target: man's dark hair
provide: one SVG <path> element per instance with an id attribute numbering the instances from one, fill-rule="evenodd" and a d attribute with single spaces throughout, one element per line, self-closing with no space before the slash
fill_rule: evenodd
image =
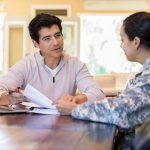
<path id="1" fill-rule="evenodd" d="M 125 32 L 128 36 L 129 40 L 131 40 L 132 41 L 136 36 L 140 38 L 141 42 L 142 45 L 147 47 L 150 48 L 150 13 L 146 12 L 139 12 L 135 13 L 126 18 L 123 23 L 124 28 Z"/>
<path id="2" fill-rule="evenodd" d="M 41 14 L 36 15 L 35 18 L 33 18 L 29 24 L 28 29 L 29 29 L 30 37 L 38 43 L 39 43 L 39 29 L 40 31 L 43 27 L 47 27 L 49 28 L 53 25 L 57 25 L 59 27 L 61 34 L 62 32 L 62 28 L 61 21 L 62 23 L 61 19 L 58 18 L 58 17 L 48 14 L 41 13 Z"/>

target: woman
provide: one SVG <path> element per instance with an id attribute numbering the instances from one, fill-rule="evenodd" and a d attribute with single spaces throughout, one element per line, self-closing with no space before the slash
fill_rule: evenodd
<path id="1" fill-rule="evenodd" d="M 143 65 L 139 73 L 136 74 L 134 78 L 130 80 L 125 90 L 117 96 L 113 98 L 109 99 L 104 99 L 100 101 L 89 102 L 79 105 L 74 104 L 76 103 L 70 103 L 68 104 L 64 102 L 59 102 L 57 106 L 58 110 L 63 114 L 71 114 L 75 118 L 86 120 L 92 120 L 92 121 L 108 123 L 117 125 L 121 128 L 132 128 L 143 123 L 150 115 L 150 13 L 146 12 L 139 12 L 131 15 L 125 19 L 122 26 L 120 31 L 121 41 L 121 48 L 123 49 L 126 56 L 128 60 L 133 62 L 137 62 Z"/>

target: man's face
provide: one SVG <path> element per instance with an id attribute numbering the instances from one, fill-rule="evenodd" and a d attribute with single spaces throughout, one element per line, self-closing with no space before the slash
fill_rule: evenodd
<path id="1" fill-rule="evenodd" d="M 53 59 L 57 59 L 61 57 L 63 52 L 63 38 L 59 28 L 57 25 L 53 25 L 49 28 L 45 27 L 41 28 L 41 30 L 39 32 L 39 43 L 38 43 L 34 41 L 33 41 L 36 47 L 38 47 L 40 49 L 41 53 L 44 57 L 52 58 Z"/>

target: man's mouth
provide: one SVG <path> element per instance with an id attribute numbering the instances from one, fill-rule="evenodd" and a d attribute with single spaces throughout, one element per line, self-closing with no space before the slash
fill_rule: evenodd
<path id="1" fill-rule="evenodd" d="M 50 51 L 56 51 L 60 50 L 60 48 L 56 48 L 52 50 Z"/>

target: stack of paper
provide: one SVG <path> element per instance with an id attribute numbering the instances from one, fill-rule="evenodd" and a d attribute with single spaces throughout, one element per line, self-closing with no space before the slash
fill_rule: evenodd
<path id="1" fill-rule="evenodd" d="M 55 105 L 52 105 L 52 101 L 44 95 L 41 93 L 36 89 L 29 84 L 28 84 L 25 89 L 23 93 L 24 97 L 25 96 L 32 102 L 39 106 L 39 108 L 34 108 L 31 112 L 35 113 L 46 114 L 59 114 L 59 113 Z"/>

